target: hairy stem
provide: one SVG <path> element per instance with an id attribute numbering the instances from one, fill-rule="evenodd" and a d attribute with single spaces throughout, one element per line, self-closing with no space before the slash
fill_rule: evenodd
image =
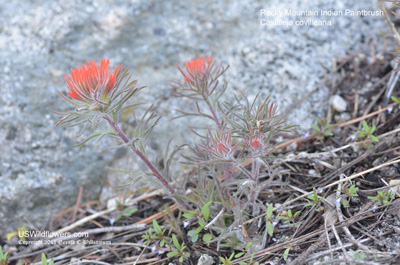
<path id="1" fill-rule="evenodd" d="M 257 186 L 258 182 L 260 166 L 258 161 L 256 157 L 253 157 L 252 166 L 252 177 L 250 181 L 251 182 L 250 200 L 251 203 L 253 208 L 253 214 L 255 215 L 259 214 L 259 208 L 256 204 L 256 200 L 258 196 Z"/>
<path id="2" fill-rule="evenodd" d="M 131 144 L 130 147 L 141 159 L 146 165 L 153 173 L 158 180 L 169 190 L 172 195 L 176 194 L 175 193 L 175 190 L 168 183 L 158 170 L 155 167 L 140 150 L 136 148 L 135 144 Z M 123 141 L 128 145 L 130 141 L 121 129 L 110 117 L 106 116 L 105 118 L 114 130 Z"/>
<path id="3" fill-rule="evenodd" d="M 204 99 L 212 114 L 215 122 L 217 125 L 220 130 L 222 127 L 216 112 L 212 106 L 209 100 L 205 95 L 204 98 Z"/>

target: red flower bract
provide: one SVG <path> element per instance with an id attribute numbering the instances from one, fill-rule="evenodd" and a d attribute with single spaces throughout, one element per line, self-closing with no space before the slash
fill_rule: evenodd
<path id="1" fill-rule="evenodd" d="M 187 75 L 178 65 L 178 69 L 180 70 L 184 77 L 184 81 L 187 82 L 194 83 L 194 79 L 201 78 L 203 74 L 205 74 L 208 68 L 211 65 L 213 58 L 212 54 L 210 57 L 198 57 L 198 59 L 187 62 L 186 65 Z"/>
<path id="2" fill-rule="evenodd" d="M 98 102 L 106 103 L 108 94 L 115 88 L 115 84 L 118 76 L 121 72 L 123 66 L 117 65 L 114 71 L 108 68 L 109 60 L 101 59 L 100 68 L 98 68 L 94 60 L 91 65 L 89 61 L 79 69 L 71 70 L 71 77 L 66 74 L 64 77 L 68 85 L 70 97 L 78 101 L 81 101 L 87 103 L 100 103 Z"/>
<path id="3" fill-rule="evenodd" d="M 239 143 L 235 144 L 237 145 L 232 145 L 232 133 L 230 130 L 227 134 L 222 128 L 217 135 L 212 135 L 210 130 L 208 129 L 211 142 L 213 146 L 209 145 L 207 146 L 199 145 L 202 149 L 207 151 L 210 154 L 216 157 L 221 158 L 229 158 L 234 152 L 239 145 Z"/>

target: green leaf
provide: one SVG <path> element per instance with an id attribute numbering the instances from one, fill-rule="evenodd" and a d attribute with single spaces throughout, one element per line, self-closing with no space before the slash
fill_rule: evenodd
<path id="1" fill-rule="evenodd" d="M 212 235 L 208 233 L 206 234 L 204 234 L 203 237 L 203 241 L 207 243 L 211 241 L 212 239 Z"/>
<path id="2" fill-rule="evenodd" d="M 162 234 L 162 231 L 156 220 L 157 219 L 153 219 L 153 225 L 154 229 L 157 234 Z"/>
<path id="3" fill-rule="evenodd" d="M 196 228 L 194 231 L 195 234 L 198 234 L 202 231 L 203 227 L 199 226 L 201 227 Z"/>
<path id="4" fill-rule="evenodd" d="M 327 130 L 325 132 L 324 130 L 324 135 L 327 136 L 333 136 L 334 135 L 331 131 Z"/>
<path id="5" fill-rule="evenodd" d="M 194 214 L 188 213 L 184 213 L 183 216 L 189 220 L 195 219 L 193 215 Z"/>
<path id="6" fill-rule="evenodd" d="M 210 213 L 208 208 L 206 208 L 203 212 L 203 217 L 206 222 L 208 222 L 209 216 Z"/>
<path id="7" fill-rule="evenodd" d="M 266 228 L 269 235 L 271 238 L 273 235 L 274 229 L 272 224 L 269 220 L 266 225 Z"/>
<path id="8" fill-rule="evenodd" d="M 196 234 L 195 235 L 194 230 L 192 230 L 188 232 L 188 236 L 192 237 L 191 238 L 191 240 L 193 243 L 197 242 L 197 241 L 199 237 L 198 233 Z"/>
<path id="9" fill-rule="evenodd" d="M 287 214 L 288 212 L 288 218 L 291 219 L 293 218 L 293 215 L 291 210 L 288 210 Z"/>
<path id="10" fill-rule="evenodd" d="M 124 212 L 125 217 L 126 216 L 130 216 L 134 213 L 137 212 L 138 209 L 137 208 L 134 208 L 130 209 L 125 209 Z"/>
<path id="11" fill-rule="evenodd" d="M 367 132 L 371 129 L 370 128 L 364 119 L 362 125 L 363 127 L 365 132 Z"/>
<path id="12" fill-rule="evenodd" d="M 287 248 L 284 252 L 283 257 L 286 262 L 287 259 L 291 248 Z"/>
<path id="13" fill-rule="evenodd" d="M 348 200 L 344 198 L 342 201 L 343 206 L 346 208 L 350 207 L 349 206 L 349 201 Z"/>
<path id="14" fill-rule="evenodd" d="M 179 259 L 179 263 L 180 261 L 182 264 L 184 257 L 182 255 Z"/>
<path id="15" fill-rule="evenodd" d="M 178 240 L 175 235 L 172 235 L 172 240 L 175 247 L 179 250 L 181 249 L 181 247 Z"/>
<path id="16" fill-rule="evenodd" d="M 273 210 L 273 205 L 271 204 L 269 204 L 267 210 L 266 216 L 268 220 L 270 220 L 272 216 Z"/>
<path id="17" fill-rule="evenodd" d="M 246 245 L 245 250 L 248 251 L 252 244 L 252 242 L 248 242 Z"/>
<path id="18" fill-rule="evenodd" d="M 42 252 L 41 259 L 43 265 L 47 264 L 47 259 L 45 254 L 43 253 Z"/>
<path id="19" fill-rule="evenodd" d="M 167 257 L 174 257 L 179 255 L 179 253 L 174 251 L 175 252 L 171 252 L 167 253 Z"/>
<path id="20" fill-rule="evenodd" d="M 316 125 L 312 125 L 311 128 L 315 130 L 316 132 L 320 132 L 320 128 Z"/>
<path id="21" fill-rule="evenodd" d="M 208 209 L 209 205 L 213 202 L 211 201 L 207 202 L 202 208 L 201 213 L 200 211 L 200 216 L 203 216 L 205 221 L 208 222 L 209 214 L 209 207 Z"/>
<path id="22" fill-rule="evenodd" d="M 393 96 L 391 96 L 391 99 L 395 102 L 399 103 L 400 102 L 400 98 L 397 98 Z"/>
<path id="23" fill-rule="evenodd" d="M 375 131 L 376 129 L 376 126 L 373 126 L 370 131 L 371 136 Z"/>
<path id="24" fill-rule="evenodd" d="M 370 135 L 371 140 L 375 142 L 379 142 L 379 139 L 376 137 L 372 135 Z"/>
<path id="25" fill-rule="evenodd" d="M 379 201 L 380 199 L 381 198 L 377 197 L 368 196 L 368 199 L 376 201 Z"/>
<path id="26" fill-rule="evenodd" d="M 234 256 L 235 258 L 239 258 L 245 254 L 244 252 L 241 252 L 239 253 Z"/>
<path id="27" fill-rule="evenodd" d="M 110 134 L 114 134 L 113 132 L 109 131 L 99 131 L 94 133 L 90 136 L 80 143 L 76 145 L 72 146 L 73 147 L 80 147 L 81 150 L 83 146 L 83 145 L 90 140 L 96 137 L 103 136 Z"/>
<path id="28" fill-rule="evenodd" d="M 300 214 L 301 211 L 297 211 L 294 215 L 293 218 L 294 218 L 299 214 Z"/>
<path id="29" fill-rule="evenodd" d="M 121 219 L 122 215 L 120 212 L 115 218 L 113 222 L 115 223 Z"/>

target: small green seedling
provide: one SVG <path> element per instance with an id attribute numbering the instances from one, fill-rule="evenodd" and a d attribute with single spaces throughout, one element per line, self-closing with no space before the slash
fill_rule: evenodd
<path id="1" fill-rule="evenodd" d="M 324 197 L 318 195 L 317 189 L 314 186 L 313 190 L 313 194 L 307 196 L 308 200 L 309 199 L 313 201 L 305 205 L 305 207 L 317 205 L 318 206 L 316 210 L 318 212 L 323 210 L 324 208 L 321 204 L 321 203 L 324 199 Z"/>
<path id="2" fill-rule="evenodd" d="M 193 229 L 188 232 L 188 236 L 191 237 L 192 242 L 196 242 L 198 240 L 199 234 L 204 228 L 207 224 L 209 220 L 210 211 L 209 207 L 212 202 L 211 200 L 204 205 L 199 213 L 195 211 L 189 211 L 183 214 L 183 215 L 186 219 L 184 222 L 184 227 L 186 228 L 189 224 L 193 224 L 197 223 L 199 226 L 195 229 Z M 212 239 L 212 235 L 210 234 L 205 234 L 203 237 L 203 241 L 207 243 L 211 241 Z"/>
<path id="3" fill-rule="evenodd" d="M 289 253 L 292 249 L 292 246 L 290 246 L 286 248 L 283 255 L 283 259 L 286 261 L 289 255 Z"/>
<path id="4" fill-rule="evenodd" d="M 252 244 L 252 242 L 248 242 L 250 243 L 247 243 L 245 249 L 238 249 L 242 251 L 238 253 L 233 257 L 237 258 L 241 257 L 248 253 L 248 251 Z"/>
<path id="5" fill-rule="evenodd" d="M 181 245 L 175 235 L 172 235 L 172 240 L 173 244 L 176 249 L 176 251 L 172 251 L 167 254 L 168 257 L 172 257 L 179 256 L 179 262 L 183 262 L 184 258 L 186 258 L 190 257 L 190 253 L 186 252 L 184 252 L 184 250 L 186 247 L 183 242 Z"/>
<path id="6" fill-rule="evenodd" d="M 367 197 L 371 200 L 377 201 L 378 206 L 385 205 L 389 204 L 391 199 L 392 200 L 396 198 L 395 197 L 390 190 L 384 192 L 379 190 L 377 196 L 369 196 Z"/>
<path id="7" fill-rule="evenodd" d="M 318 134 L 316 137 L 317 140 L 323 141 L 325 137 L 331 136 L 335 135 L 332 132 L 332 127 L 336 126 L 334 125 L 336 124 L 329 124 L 329 123 L 328 119 L 316 119 L 316 120 L 318 124 L 316 126 L 315 124 L 311 126 L 313 130 L 312 131 L 313 134 Z"/>
<path id="8" fill-rule="evenodd" d="M 352 253 L 353 254 L 355 259 L 361 261 L 367 258 L 367 256 L 364 252 L 356 251 L 352 250 L 354 249 L 350 249 L 350 253 Z M 358 263 L 353 263 L 354 265 Z"/>
<path id="9" fill-rule="evenodd" d="M 292 214 L 291 210 L 288 210 L 287 212 L 287 216 L 280 216 L 281 219 L 285 220 L 284 223 L 289 223 L 289 227 L 293 227 L 293 229 L 294 229 L 300 225 L 295 223 L 295 218 L 296 218 L 299 213 L 300 215 L 300 211 L 295 212 L 297 213 Z"/>
<path id="10" fill-rule="evenodd" d="M 350 188 L 346 185 L 344 185 L 341 189 L 341 195 L 337 201 L 335 201 L 335 204 L 340 203 L 340 201 L 341 201 L 344 207 L 347 208 L 349 207 L 349 203 L 352 197 L 356 197 L 358 196 L 357 191 L 358 191 L 358 187 L 357 187 L 353 184 Z"/>
<path id="11" fill-rule="evenodd" d="M 52 259 L 48 262 L 47 263 L 47 258 L 45 254 L 43 252 L 41 257 L 42 265 L 53 265 L 54 263 L 53 259 Z"/>
<path id="12" fill-rule="evenodd" d="M 165 245 L 168 240 L 169 243 L 170 239 L 169 237 L 165 235 L 166 233 L 166 229 L 162 230 L 161 228 L 155 219 L 153 219 L 153 228 L 150 227 L 149 229 L 142 237 L 143 244 L 148 245 L 151 243 L 155 243 L 154 244 L 152 248 L 152 252 L 156 251 L 157 248 L 160 252 L 158 253 L 163 252 L 161 248 Z M 153 231 L 154 228 L 154 233 Z"/>
<path id="13" fill-rule="evenodd" d="M 266 216 L 267 221 L 266 224 L 267 233 L 268 233 L 271 238 L 273 235 L 274 230 L 275 222 L 272 222 L 273 206 L 272 204 L 269 204 L 267 209 Z"/>
<path id="14" fill-rule="evenodd" d="M 113 217 L 110 221 L 110 224 L 113 225 L 118 221 L 119 221 L 122 216 L 129 217 L 136 212 L 137 212 L 137 208 L 126 208 L 126 206 L 118 201 L 117 199 L 116 202 L 116 210 L 114 214 L 114 219 Z"/>
<path id="15" fill-rule="evenodd" d="M 0 265 L 7 265 L 8 263 L 8 254 L 7 252 L 3 253 L 2 247 L 0 245 Z"/>
<path id="16" fill-rule="evenodd" d="M 255 262 L 253 261 L 254 257 L 254 253 L 253 253 L 250 258 L 248 262 L 239 262 L 240 265 L 259 265 L 259 262 Z"/>
<path id="17" fill-rule="evenodd" d="M 363 130 L 359 131 L 357 131 L 357 139 L 362 139 L 360 140 L 368 139 L 372 140 L 374 142 L 379 142 L 379 139 L 372 134 L 376 131 L 376 126 L 369 127 L 365 121 L 364 119 L 362 126 L 363 124 Z"/>
<path id="18" fill-rule="evenodd" d="M 229 258 L 227 258 L 219 257 L 219 258 L 223 265 L 230 265 L 232 264 L 232 260 L 235 254 L 234 255 L 234 251 Z"/>

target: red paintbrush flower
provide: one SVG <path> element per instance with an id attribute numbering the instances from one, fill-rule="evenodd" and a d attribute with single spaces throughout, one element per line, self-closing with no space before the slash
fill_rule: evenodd
<path id="1" fill-rule="evenodd" d="M 198 145 L 204 150 L 205 150 L 211 155 L 218 158 L 224 158 L 222 159 L 228 158 L 231 156 L 239 145 L 239 143 L 235 144 L 237 145 L 232 145 L 232 134 L 230 130 L 227 134 L 222 128 L 217 135 L 212 135 L 209 129 L 209 134 L 212 145 L 205 146 L 201 145 Z"/>
<path id="2" fill-rule="evenodd" d="M 108 104 L 108 96 L 115 88 L 116 81 L 122 70 L 122 66 L 117 65 L 114 71 L 108 68 L 109 64 L 109 60 L 102 59 L 99 69 L 94 60 L 91 65 L 89 61 L 79 69 L 71 70 L 71 76 L 66 75 L 64 76 L 69 89 L 68 95 L 75 100 L 90 104 L 96 105 L 99 103 Z"/>
<path id="3" fill-rule="evenodd" d="M 186 63 L 186 69 L 187 73 L 186 73 L 182 70 L 180 66 L 178 66 L 178 68 L 184 77 L 184 81 L 188 83 L 194 84 L 196 80 L 202 80 L 205 75 L 209 72 L 210 66 L 212 64 L 213 60 L 213 56 L 212 55 L 209 57 L 198 57 L 198 59 L 194 60 L 191 61 Z"/>
<path id="4" fill-rule="evenodd" d="M 272 150 L 272 146 L 270 144 L 266 143 L 263 134 L 258 130 L 260 129 L 253 130 L 250 126 L 250 133 L 247 137 L 243 137 L 245 142 L 245 144 L 254 154 L 261 155 L 265 155 L 271 151 Z"/>

